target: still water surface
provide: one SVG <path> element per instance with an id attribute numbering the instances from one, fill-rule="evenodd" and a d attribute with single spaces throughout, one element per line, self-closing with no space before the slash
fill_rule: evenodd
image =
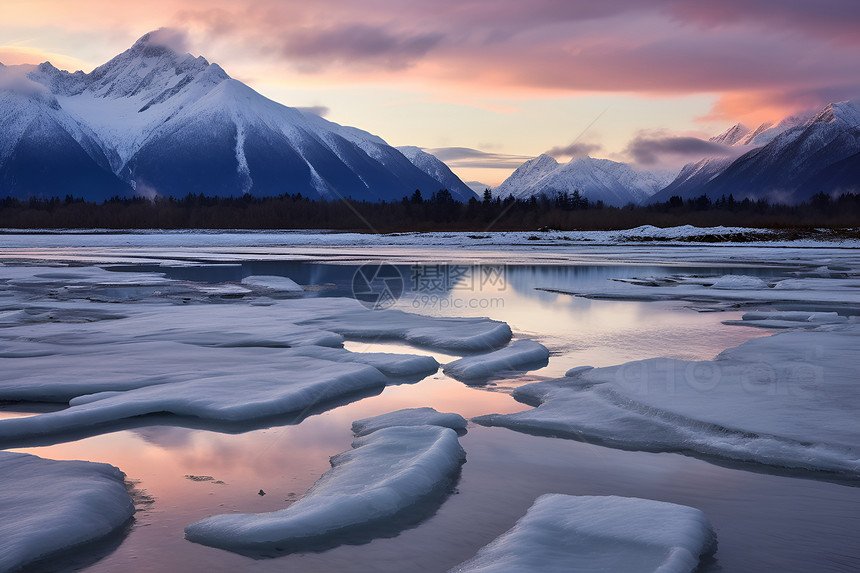
<path id="1" fill-rule="evenodd" d="M 573 290 L 615 278 L 676 274 L 738 274 L 774 276 L 775 269 L 680 268 L 615 265 L 520 265 L 503 267 L 504 280 L 478 286 L 460 273 L 439 290 L 420 283 L 423 273 L 451 273 L 435 263 L 417 266 L 397 265 L 405 290 L 394 307 L 425 314 L 455 316 L 487 316 L 510 323 L 516 338 L 535 338 L 553 352 L 548 366 L 526 374 L 508 374 L 482 387 L 466 386 L 439 373 L 418 383 L 387 387 L 382 393 L 313 417 L 296 426 L 281 426 L 234 435 L 172 426 L 168 423 L 97 436 L 68 443 L 20 450 L 53 459 L 84 459 L 115 464 L 135 483 L 139 512 L 124 533 L 71 557 L 47 563 L 40 570 L 131 571 L 444 571 L 473 556 L 478 549 L 511 527 L 539 495 L 546 493 L 634 496 L 697 506 L 709 516 L 718 535 L 719 549 L 704 571 L 850 571 L 860 569 L 860 488 L 733 469 L 678 455 L 620 451 L 567 440 L 530 436 L 499 428 L 470 427 L 460 441 L 468 456 L 455 492 L 432 517 L 392 538 L 378 539 L 364 545 L 346 545 L 324 552 L 257 560 L 184 541 L 183 527 L 213 513 L 273 511 L 284 507 L 302 495 L 329 466 L 328 457 L 351 447 L 351 421 L 401 408 L 426 406 L 467 416 L 527 409 L 509 396 L 513 386 L 560 375 L 578 365 L 602 366 L 657 356 L 703 360 L 768 331 L 722 324 L 723 320 L 738 319 L 744 311 L 698 312 L 685 303 L 594 301 L 535 289 Z M 259 274 L 288 276 L 300 284 L 318 286 L 312 296 L 349 296 L 358 264 L 240 261 L 235 264 L 157 268 L 172 278 L 216 284 Z M 348 341 L 348 350 L 430 353 L 442 364 L 455 357 L 397 343 Z M 244 298 L 220 300 L 222 304 L 249 304 Z M 114 270 L 157 270 L 139 265 Z M 24 415 L 6 407 L 3 416 Z"/>

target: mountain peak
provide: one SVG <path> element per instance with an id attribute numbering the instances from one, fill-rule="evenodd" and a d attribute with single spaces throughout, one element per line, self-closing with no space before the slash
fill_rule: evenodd
<path id="1" fill-rule="evenodd" d="M 184 31 L 168 28 L 159 28 L 159 29 L 146 33 L 134 43 L 128 51 L 140 56 L 145 57 L 177 56 L 188 51 L 187 46 L 187 39 Z"/>
<path id="2" fill-rule="evenodd" d="M 809 123 L 832 123 L 838 121 L 854 126 L 860 124 L 860 110 L 853 102 L 847 101 L 835 103 L 829 104 L 816 115 Z"/>
<path id="3" fill-rule="evenodd" d="M 737 144 L 746 136 L 750 133 L 750 129 L 741 123 L 737 123 L 722 133 L 709 139 L 709 141 L 716 143 L 728 145 L 733 145 Z"/>

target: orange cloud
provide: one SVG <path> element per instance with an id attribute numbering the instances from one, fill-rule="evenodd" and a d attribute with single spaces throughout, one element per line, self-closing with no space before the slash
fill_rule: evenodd
<path id="1" fill-rule="evenodd" d="M 166 25 L 185 31 L 191 52 L 221 63 L 229 73 L 241 77 L 277 76 L 308 85 L 385 84 L 419 86 L 425 91 L 459 90 L 472 94 L 471 101 L 514 99 L 549 94 L 615 93 L 656 95 L 723 94 L 709 118 L 772 118 L 790 110 L 860 95 L 860 81 L 846 82 L 845 78 L 860 78 L 860 4 L 855 0 L 820 0 L 810 3 L 775 0 L 724 0 L 718 4 L 683 0 L 604 0 L 600 2 L 543 0 L 439 0 L 432 2 L 317 0 L 256 0 L 253 4 L 222 0 L 152 0 L 146 3 L 126 3 L 103 0 L 62 1 L 34 0 L 0 3 L 0 26 L 23 36 L 49 37 L 51 51 L 63 42 L 83 59 L 94 59 L 91 38 L 103 43 L 101 62 L 121 51 L 143 33 Z M 81 60 L 33 53 L 27 56 L 65 68 L 87 67 Z M 7 49 L 0 56 L 15 62 L 24 57 Z"/>
<path id="2" fill-rule="evenodd" d="M 38 64 L 49 61 L 58 68 L 74 71 L 83 69 L 88 70 L 92 68 L 92 64 L 85 62 L 74 57 L 65 55 L 48 52 L 35 48 L 20 46 L 0 46 L 0 62 L 6 65 Z"/>

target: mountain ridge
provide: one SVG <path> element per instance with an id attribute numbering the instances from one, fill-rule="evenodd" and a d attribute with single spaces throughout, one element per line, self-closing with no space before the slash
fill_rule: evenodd
<path id="1" fill-rule="evenodd" d="M 591 202 L 601 201 L 605 204 L 615 206 L 623 206 L 630 203 L 638 204 L 646 200 L 654 193 L 665 186 L 671 177 L 665 174 L 636 169 L 627 164 L 606 159 L 597 159 L 589 157 L 576 157 L 565 163 L 560 163 L 546 153 L 527 161 L 517 168 L 512 175 L 492 191 L 495 196 L 503 198 L 510 196 L 521 199 L 533 196 L 545 195 L 551 197 L 559 193 L 573 193 L 576 189 Z"/>
<path id="2" fill-rule="evenodd" d="M 94 189 L 83 196 L 103 198 L 107 192 L 124 196 L 183 196 L 190 193 L 217 196 L 300 194 L 327 199 L 398 200 L 420 188 L 428 195 L 446 186 L 378 137 L 269 100 L 241 82 L 231 78 L 221 67 L 200 56 L 184 55 L 156 42 L 149 32 L 128 49 L 89 73 L 61 71 L 47 61 L 26 73 L 26 81 L 43 87 L 51 103 L 33 108 L 35 114 L 48 116 L 47 107 L 53 107 L 59 126 L 42 135 L 79 157 L 67 134 L 89 155 L 87 173 L 94 167 L 106 171 L 104 178 L 113 184 L 100 187 L 93 178 Z M 45 196 L 55 187 L 55 195 L 65 195 L 67 190 L 56 177 L 27 187 L 18 176 L 16 184 L 0 178 L 0 196 Z M 447 181 L 460 184 L 449 191 L 462 202 L 476 195 L 451 172 Z M 0 133 L 0 149 L 18 147 L 22 142 Z M 13 121 L 10 110 L 1 109 L 0 124 Z M 2 90 L 2 94 L 15 95 L 15 89 Z"/>

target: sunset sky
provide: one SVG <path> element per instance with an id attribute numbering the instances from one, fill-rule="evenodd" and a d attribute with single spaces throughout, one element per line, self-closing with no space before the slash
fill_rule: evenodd
<path id="1" fill-rule="evenodd" d="M 741 120 L 750 126 L 834 101 L 860 98 L 860 0 L 599 0 L 385 0 L 300 2 L 288 0 L 152 0 L 136 3 L 101 0 L 1 0 L 0 5 L 0 62 L 7 64 L 50 62 L 63 69 L 89 71 L 127 48 L 143 33 L 166 26 L 175 47 L 218 63 L 232 76 L 285 105 L 317 108 L 327 119 L 373 132 L 394 145 L 417 145 L 438 153 L 463 179 L 498 184 L 525 159 L 550 151 L 562 161 L 580 153 L 637 163 L 644 167 L 676 166 L 702 155 L 701 141 Z"/>

